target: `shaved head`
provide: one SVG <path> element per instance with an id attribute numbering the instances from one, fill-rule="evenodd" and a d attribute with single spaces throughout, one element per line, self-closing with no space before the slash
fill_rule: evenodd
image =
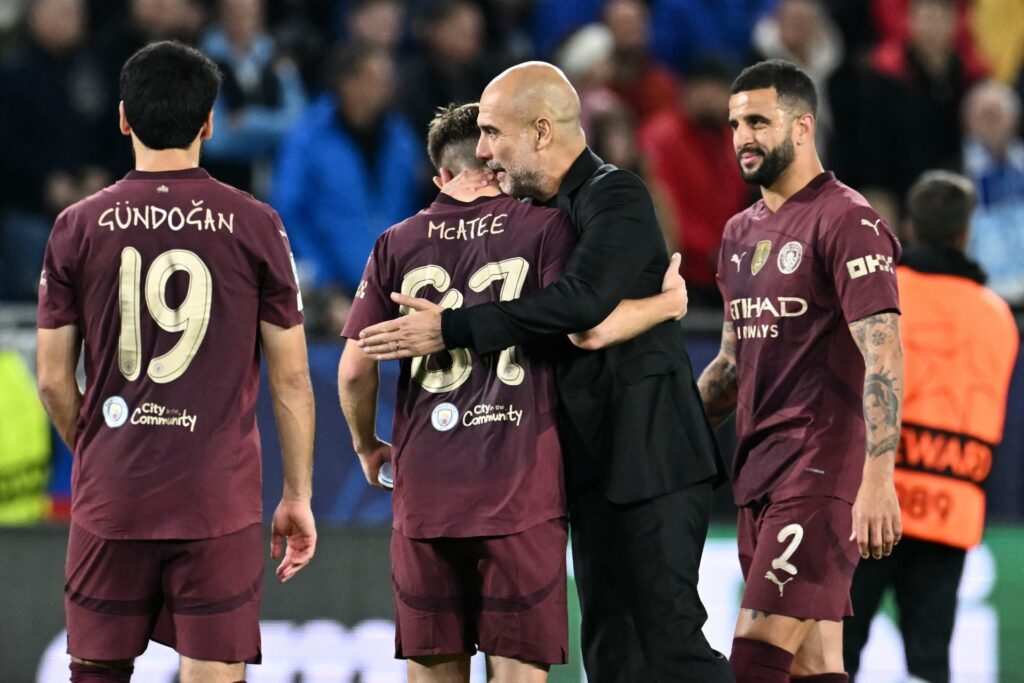
<path id="1" fill-rule="evenodd" d="M 511 67 L 498 76 L 485 88 L 481 101 L 488 100 L 495 106 L 505 107 L 518 118 L 528 121 L 545 116 L 559 125 L 580 125 L 580 103 L 578 95 L 568 79 L 560 69 L 546 62 L 532 61 Z"/>
<path id="2" fill-rule="evenodd" d="M 498 176 L 499 185 L 503 191 L 514 196 L 528 196 L 544 200 L 555 194 L 562 178 L 585 147 L 585 138 L 580 121 L 580 102 L 577 93 L 561 70 L 545 62 L 531 61 L 511 67 L 492 80 L 481 96 L 478 123 L 481 133 L 476 152 Z"/>

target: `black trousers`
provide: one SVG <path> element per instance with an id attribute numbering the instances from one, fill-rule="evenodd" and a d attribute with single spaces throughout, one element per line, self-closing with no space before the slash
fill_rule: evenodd
<path id="1" fill-rule="evenodd" d="M 698 569 L 708 528 L 708 515 L 712 486 L 704 482 L 661 497 L 627 505 L 611 504 L 596 487 L 581 495 L 569 508 L 574 568 L 582 615 L 582 647 L 584 664 L 590 683 L 713 683 L 734 681 L 726 658 L 711 648 L 702 631 L 707 615 L 697 592 Z"/>
<path id="2" fill-rule="evenodd" d="M 957 594 L 966 555 L 964 550 L 940 544 L 904 537 L 889 557 L 878 560 L 861 560 L 855 573 L 850 594 L 855 615 L 844 623 L 844 661 L 852 679 L 859 667 L 861 652 L 867 641 L 870 625 L 887 588 L 893 587 L 899 614 L 899 627 L 903 637 L 908 673 L 931 683 L 949 683 L 949 647 L 954 624 Z"/>

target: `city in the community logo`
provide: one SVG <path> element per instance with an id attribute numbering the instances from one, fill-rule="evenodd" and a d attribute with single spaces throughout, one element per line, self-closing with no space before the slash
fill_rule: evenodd
<path id="1" fill-rule="evenodd" d="M 444 432 L 452 429 L 457 425 L 459 416 L 459 411 L 457 407 L 450 403 L 445 402 L 436 406 L 432 412 L 431 417 L 431 421 L 432 425 L 436 430 Z"/>

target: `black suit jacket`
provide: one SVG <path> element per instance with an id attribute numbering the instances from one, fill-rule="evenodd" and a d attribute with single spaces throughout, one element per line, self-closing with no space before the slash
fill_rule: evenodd
<path id="1" fill-rule="evenodd" d="M 570 500 L 594 485 L 601 485 L 608 500 L 624 504 L 659 496 L 700 481 L 723 481 L 725 473 L 715 440 L 703 410 L 679 324 L 668 321 L 631 340 L 601 351 L 576 353 L 558 365 L 556 374 L 560 400 L 559 426 L 566 459 Z M 604 162 L 586 148 L 571 167 L 551 203 L 568 212 L 581 237 L 560 280 L 537 292 L 516 300 L 445 311 L 441 322 L 447 348 L 472 348 L 482 354 L 551 336 L 591 329 L 605 319 L 623 299 L 640 299 L 658 294 L 669 260 L 648 189 L 638 177 Z"/>

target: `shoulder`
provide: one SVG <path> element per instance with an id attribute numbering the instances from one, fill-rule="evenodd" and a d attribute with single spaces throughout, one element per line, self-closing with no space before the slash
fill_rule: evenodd
<path id="1" fill-rule="evenodd" d="M 758 200 L 743 210 L 735 214 L 727 220 L 723 233 L 724 237 L 732 237 L 739 230 L 750 222 L 758 211 L 762 209 L 763 205 L 763 200 Z"/>
<path id="2" fill-rule="evenodd" d="M 581 199 L 585 199 L 583 208 L 597 211 L 615 207 L 628 211 L 644 206 L 653 206 L 649 190 L 643 180 L 634 173 L 607 164 L 597 169 L 584 183 L 580 191 Z"/>

